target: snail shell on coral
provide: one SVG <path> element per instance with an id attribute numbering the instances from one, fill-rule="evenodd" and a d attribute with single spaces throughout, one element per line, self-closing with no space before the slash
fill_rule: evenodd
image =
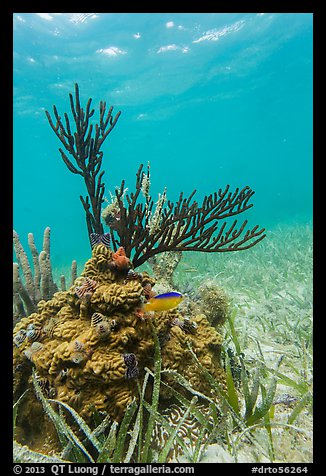
<path id="1" fill-rule="evenodd" d="M 142 273 L 138 273 L 133 270 L 134 269 L 129 269 L 127 275 L 125 279 L 129 281 L 130 280 L 141 280 L 143 277 Z"/>
<path id="2" fill-rule="evenodd" d="M 103 321 L 103 317 L 105 317 L 101 314 L 96 312 L 96 313 L 93 314 L 91 318 L 91 325 L 92 327 L 96 327 L 97 325 Z"/>
<path id="3" fill-rule="evenodd" d="M 60 319 L 51 317 L 44 327 L 43 328 L 42 333 L 51 337 L 53 336 L 53 334 L 54 330 L 57 325 Z"/>
<path id="4" fill-rule="evenodd" d="M 35 378 L 43 394 L 43 395 L 48 396 L 49 388 L 49 382 L 47 378 L 43 377 L 40 376 L 38 372 L 35 372 Z"/>
<path id="5" fill-rule="evenodd" d="M 20 346 L 25 339 L 26 337 L 26 331 L 23 329 L 22 329 L 14 336 L 13 340 L 14 344 L 18 347 Z"/>
<path id="6" fill-rule="evenodd" d="M 80 352 L 74 352 L 71 356 L 71 360 L 74 364 L 78 364 L 84 361 L 86 356 L 85 355 L 84 353 Z"/>
<path id="7" fill-rule="evenodd" d="M 32 353 L 30 349 L 26 349 L 23 353 L 24 353 L 25 357 L 30 360 L 32 360 Z"/>
<path id="8" fill-rule="evenodd" d="M 183 329 L 187 332 L 192 332 L 197 328 L 197 324 L 195 322 L 191 322 L 190 318 L 185 316 L 183 324 Z"/>
<path id="9" fill-rule="evenodd" d="M 73 343 L 73 347 L 76 352 L 81 352 L 85 351 L 85 344 L 82 342 L 78 340 L 75 340 Z"/>
<path id="10" fill-rule="evenodd" d="M 128 354 L 123 354 L 123 356 L 124 362 L 127 368 L 126 373 L 125 375 L 127 379 L 136 378 L 137 378 L 139 374 L 138 363 L 137 359 L 134 353 L 126 353 Z"/>
<path id="11" fill-rule="evenodd" d="M 80 286 L 76 286 L 75 291 L 75 293 L 80 299 L 84 297 L 85 298 L 90 298 L 92 294 L 95 290 L 97 288 L 98 284 L 95 280 L 90 279 L 89 277 L 85 277 L 84 283 Z"/>
<path id="12" fill-rule="evenodd" d="M 125 365 L 129 368 L 135 367 L 138 364 L 137 359 L 134 353 L 125 353 L 127 354 L 123 354 L 123 357 Z"/>
<path id="13" fill-rule="evenodd" d="M 138 367 L 134 367 L 132 368 L 127 368 L 126 373 L 126 378 L 128 379 L 137 378 L 139 374 L 139 370 Z"/>
<path id="14" fill-rule="evenodd" d="M 48 397 L 51 398 L 55 398 L 57 394 L 57 391 L 55 387 L 50 387 L 48 391 Z"/>
<path id="15" fill-rule="evenodd" d="M 173 326 L 177 326 L 181 327 L 183 322 L 181 319 L 177 318 L 173 318 L 170 323 L 172 327 Z"/>
<path id="16" fill-rule="evenodd" d="M 190 318 L 188 317 L 184 317 L 184 319 L 175 318 L 170 322 L 171 326 L 176 326 L 180 327 L 183 331 L 189 333 L 193 333 L 196 328 L 197 328 L 197 324 L 195 322 L 191 322 Z"/>
<path id="17" fill-rule="evenodd" d="M 67 378 L 69 373 L 69 369 L 68 368 L 64 368 L 62 369 L 61 369 L 55 380 L 57 382 L 64 383 Z"/>
<path id="18" fill-rule="evenodd" d="M 110 334 L 111 328 L 110 330 L 110 326 L 107 321 L 102 321 L 95 326 L 95 328 L 100 338 L 105 338 Z"/>
<path id="19" fill-rule="evenodd" d="M 30 348 L 33 353 L 35 353 L 39 351 L 43 348 L 43 344 L 37 341 L 36 341 L 31 344 Z"/>
<path id="20" fill-rule="evenodd" d="M 43 346 L 43 344 L 39 342 L 35 341 L 36 342 L 33 342 L 29 348 L 24 351 L 24 355 L 30 360 L 32 360 L 33 355 L 42 350 Z"/>
<path id="21" fill-rule="evenodd" d="M 27 330 L 26 335 L 27 339 L 31 341 L 35 341 L 41 336 L 41 332 L 40 329 L 37 329 L 34 327 Z"/>
<path id="22" fill-rule="evenodd" d="M 151 284 L 147 283 L 143 288 L 143 292 L 147 300 L 148 300 L 155 296 L 156 294 L 152 289 L 152 288 Z"/>
<path id="23" fill-rule="evenodd" d="M 83 352 L 75 352 L 71 355 L 70 359 L 73 363 L 78 365 L 79 364 L 85 360 L 86 356 Z"/>

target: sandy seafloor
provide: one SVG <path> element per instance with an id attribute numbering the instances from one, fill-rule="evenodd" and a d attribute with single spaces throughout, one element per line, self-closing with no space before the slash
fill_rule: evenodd
<path id="1" fill-rule="evenodd" d="M 267 231 L 267 237 L 256 246 L 246 251 L 226 253 L 184 253 L 175 273 L 175 283 L 181 291 L 190 293 L 206 282 L 214 282 L 224 289 L 230 299 L 232 308 L 235 313 L 235 326 L 248 369 L 254 371 L 257 364 L 263 360 L 267 368 L 274 368 L 282 355 L 284 357 L 278 370 L 300 386 L 303 382 L 312 393 L 312 310 L 313 306 L 312 263 L 313 251 L 312 224 L 300 224 L 294 225 L 279 225 Z M 297 462 L 313 462 L 312 425 L 312 404 L 308 401 L 292 425 L 288 425 L 288 418 L 294 407 L 302 397 L 299 390 L 293 387 L 287 381 L 279 380 L 277 386 L 275 400 L 296 400 L 275 404 L 272 422 L 272 437 L 275 462 L 293 463 Z M 271 462 L 268 449 L 268 439 L 265 427 L 257 427 L 254 432 L 257 445 L 251 445 L 245 437 L 237 439 L 240 434 L 236 432 L 230 436 L 232 442 L 236 442 L 235 449 L 231 451 L 226 445 L 212 444 L 207 447 L 199 462 Z M 57 281 L 61 274 L 69 275 L 69 267 L 57 269 L 53 263 L 54 275 Z M 230 345 L 230 338 L 226 327 L 225 332 L 225 344 Z M 190 462 L 185 456 L 180 456 L 178 462 Z M 78 274 L 82 271 L 83 263 L 78 263 Z M 270 376 L 266 376 L 264 383 L 268 386 Z M 146 271 L 151 272 L 150 268 L 145 266 Z"/>

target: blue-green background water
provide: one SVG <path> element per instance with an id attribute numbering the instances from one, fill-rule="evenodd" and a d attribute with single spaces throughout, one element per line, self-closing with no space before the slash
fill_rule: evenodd
<path id="1" fill-rule="evenodd" d="M 90 14 L 16 13 L 13 18 L 14 31 L 14 227 L 25 246 L 28 232 L 33 232 L 40 250 L 44 228 L 50 225 L 52 232 L 52 261 L 54 265 L 65 265 L 76 259 L 82 263 L 90 254 L 84 214 L 78 195 L 85 195 L 84 183 L 80 176 L 70 174 L 57 151 L 60 144 L 47 122 L 44 111 L 56 103 L 59 113 L 70 112 L 68 93 L 74 91 L 74 83 L 78 81 L 82 103 L 92 96 L 94 109 L 102 99 L 122 112 L 116 127 L 104 144 L 103 166 L 105 170 L 106 196 L 125 178 L 127 186 L 132 190 L 138 165 L 150 161 L 153 198 L 167 186 L 168 199 L 175 200 L 181 190 L 188 194 L 196 187 L 198 199 L 228 184 L 233 188 L 249 185 L 257 192 L 252 199 L 254 206 L 243 218 L 248 218 L 250 225 L 260 224 L 269 230 L 279 224 L 310 223 L 312 218 L 312 14 L 249 13 L 235 14 L 146 13 L 96 13 Z"/>

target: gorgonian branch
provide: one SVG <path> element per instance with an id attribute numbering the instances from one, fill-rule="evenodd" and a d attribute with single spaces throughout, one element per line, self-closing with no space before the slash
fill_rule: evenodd
<path id="1" fill-rule="evenodd" d="M 103 233 L 103 227 L 101 221 L 101 208 L 104 201 L 104 191 L 105 187 L 103 181 L 104 171 L 101 171 L 103 153 L 101 150 L 102 145 L 115 126 L 121 113 L 120 111 L 113 117 L 112 115 L 113 109 L 112 105 L 106 113 L 106 102 L 102 101 L 100 103 L 99 123 L 94 126 L 89 122 L 94 114 L 94 109 L 91 109 L 92 98 L 88 99 L 85 110 L 81 107 L 78 84 L 76 82 L 75 87 L 75 95 L 69 94 L 71 114 L 72 114 L 72 120 L 70 120 L 68 114 L 64 112 L 64 122 L 59 114 L 55 105 L 53 107 L 53 120 L 48 111 L 45 111 L 48 121 L 52 129 L 64 147 L 59 149 L 62 159 L 70 172 L 81 175 L 83 177 L 87 190 L 88 196 L 84 197 L 80 197 L 86 216 L 86 221 L 88 233 Z M 68 154 L 72 159 L 68 158 Z"/>
<path id="2" fill-rule="evenodd" d="M 111 230 L 111 236 L 114 249 L 120 246 L 124 246 L 127 256 L 131 257 L 135 268 L 146 262 L 149 258 L 159 253 L 170 251 L 226 252 L 243 250 L 253 247 L 265 237 L 264 230 L 257 225 L 246 231 L 247 219 L 239 226 L 236 219 L 230 225 L 225 220 L 245 212 L 253 206 L 249 201 L 254 193 L 248 186 L 231 192 L 229 185 L 205 197 L 200 207 L 194 199 L 195 189 L 187 199 L 181 192 L 177 202 L 166 201 L 165 192 L 159 198 L 156 207 L 152 198 L 148 192 L 144 202 L 140 200 L 140 196 L 143 173 L 143 164 L 137 170 L 135 191 L 127 195 L 124 180 L 116 193 L 116 202 L 119 212 L 111 215 L 106 215 L 106 222 Z"/>

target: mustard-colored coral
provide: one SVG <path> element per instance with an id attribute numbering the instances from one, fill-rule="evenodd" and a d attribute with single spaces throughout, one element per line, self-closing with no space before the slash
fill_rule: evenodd
<path id="1" fill-rule="evenodd" d="M 81 275 L 68 290 L 58 292 L 48 301 L 39 301 L 37 312 L 21 320 L 14 329 L 14 381 L 15 399 L 31 383 L 30 374 L 33 367 L 44 384 L 46 395 L 70 404 L 86 419 L 90 419 L 95 408 L 99 411 L 107 412 L 115 420 L 121 420 L 129 402 L 138 397 L 137 378 L 127 378 L 124 354 L 135 353 L 139 370 L 138 379 L 142 380 L 145 374 L 144 367 L 153 368 L 154 344 L 151 322 L 153 323 L 161 344 L 162 369 L 175 369 L 186 378 L 195 389 L 202 392 L 209 391 L 208 384 L 201 374 L 200 368 L 195 364 L 187 344 L 192 347 L 202 365 L 224 385 L 224 374 L 220 364 L 220 347 L 222 338 L 203 314 L 193 315 L 185 327 L 185 317 L 176 309 L 142 317 L 139 311 L 145 299 L 144 287 L 147 283 L 153 286 L 155 281 L 145 273 L 138 273 L 137 279 L 127 279 L 126 274 L 111 270 L 112 251 L 101 244 L 94 247 L 91 259 L 87 261 Z M 83 285 L 86 277 L 98 283 L 93 289 L 80 298 L 75 289 Z"/>

